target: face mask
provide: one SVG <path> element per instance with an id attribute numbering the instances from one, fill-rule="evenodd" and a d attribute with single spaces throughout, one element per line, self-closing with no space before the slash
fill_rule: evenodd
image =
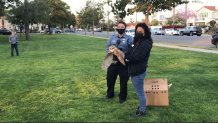
<path id="1" fill-rule="evenodd" d="M 117 29 L 117 31 L 119 34 L 123 34 L 125 31 L 125 29 Z"/>
<path id="2" fill-rule="evenodd" d="M 136 31 L 135 37 L 138 39 L 143 39 L 144 35 L 143 37 L 143 33 L 137 32 Z"/>

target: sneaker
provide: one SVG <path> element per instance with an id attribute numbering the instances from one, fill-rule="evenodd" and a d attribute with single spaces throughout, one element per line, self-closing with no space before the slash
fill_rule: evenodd
<path id="1" fill-rule="evenodd" d="M 139 105 L 136 109 L 136 113 L 140 112 L 139 111 Z"/>
<path id="2" fill-rule="evenodd" d="M 125 102 L 127 100 L 125 99 L 119 99 L 119 103 L 121 104 Z"/>
<path id="3" fill-rule="evenodd" d="M 147 115 L 146 114 L 146 111 L 142 112 L 144 111 L 136 111 L 136 114 L 134 114 L 138 117 Z"/>
<path id="4" fill-rule="evenodd" d="M 111 99 L 115 96 L 110 96 L 112 97 L 106 95 L 105 98 L 107 99 Z"/>

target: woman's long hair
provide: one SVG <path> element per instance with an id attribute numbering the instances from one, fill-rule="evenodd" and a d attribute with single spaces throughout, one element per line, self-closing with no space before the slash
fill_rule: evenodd
<path id="1" fill-rule="evenodd" d="M 143 40 L 147 40 L 145 41 L 149 43 L 152 45 L 153 43 L 153 41 L 151 37 L 151 33 L 149 28 L 148 27 L 145 23 L 138 23 L 135 28 L 135 35 L 137 33 L 137 29 L 138 27 L 142 27 L 144 31 L 145 35 L 144 34 Z M 134 42 L 137 42 L 136 35 L 134 38 Z"/>

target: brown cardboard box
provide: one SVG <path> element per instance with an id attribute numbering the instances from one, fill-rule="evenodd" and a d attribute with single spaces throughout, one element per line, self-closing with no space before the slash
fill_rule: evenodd
<path id="1" fill-rule="evenodd" d="M 146 98 L 146 105 L 149 106 L 169 106 L 168 91 L 168 83 L 167 79 L 145 79 L 144 82 L 144 90 Z"/>

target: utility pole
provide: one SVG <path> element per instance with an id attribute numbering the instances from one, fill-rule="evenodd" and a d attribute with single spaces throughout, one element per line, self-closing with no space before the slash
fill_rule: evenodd
<path id="1" fill-rule="evenodd" d="M 95 10 L 95 5 L 94 0 L 93 1 L 93 23 L 92 27 L 93 25 L 92 32 L 94 36 L 94 22 L 95 14 L 94 16 Z"/>
<path id="2" fill-rule="evenodd" d="M 111 1 L 112 0 L 107 0 L 107 6 L 108 4 L 107 8 L 108 6 L 107 11 L 107 37 L 109 37 L 109 13 L 110 15 L 109 9 L 109 5 Z"/>
<path id="3" fill-rule="evenodd" d="M 187 18 L 188 20 L 187 15 L 187 9 L 188 3 L 186 3 L 185 6 L 185 26 L 187 26 Z"/>
<path id="4" fill-rule="evenodd" d="M 175 21 L 175 5 L 173 8 L 173 25 L 172 23 L 174 29 Z"/>

